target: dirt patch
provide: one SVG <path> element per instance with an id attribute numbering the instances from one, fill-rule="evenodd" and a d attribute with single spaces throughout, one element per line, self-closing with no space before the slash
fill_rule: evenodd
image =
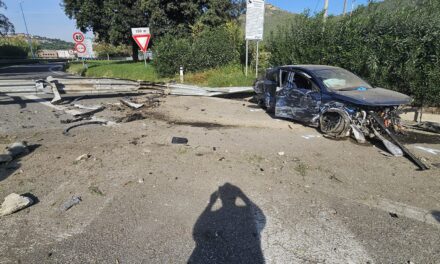
<path id="1" fill-rule="evenodd" d="M 225 125 L 217 123 L 205 122 L 191 122 L 175 121 L 171 121 L 167 123 L 169 123 L 175 125 L 184 126 L 188 126 L 201 128 L 212 129 L 231 128 L 237 127 L 238 126 L 229 125 Z"/>

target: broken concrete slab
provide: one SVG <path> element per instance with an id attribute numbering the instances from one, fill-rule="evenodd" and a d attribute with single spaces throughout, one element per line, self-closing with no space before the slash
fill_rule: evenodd
<path id="1" fill-rule="evenodd" d="M 124 99 L 120 99 L 120 102 L 125 105 L 133 109 L 138 109 L 143 107 L 144 105 L 145 104 L 140 104 L 134 103 Z"/>
<path id="2" fill-rule="evenodd" d="M 60 209 L 62 210 L 60 211 L 66 211 L 70 209 L 74 206 L 80 203 L 82 200 L 80 196 L 74 196 L 72 197 L 64 203 L 62 205 Z"/>
<path id="3" fill-rule="evenodd" d="M 19 195 L 15 193 L 11 193 L 13 194 L 8 195 L 5 199 L 1 206 L 0 211 L 0 216 L 4 216 L 12 214 L 29 206 L 34 202 L 31 198 Z"/>

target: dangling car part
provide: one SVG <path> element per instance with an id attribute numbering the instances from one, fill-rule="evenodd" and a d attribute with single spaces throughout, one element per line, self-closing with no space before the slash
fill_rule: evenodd
<path id="1" fill-rule="evenodd" d="M 405 154 L 423 170 L 428 168 L 398 142 L 394 134 L 403 130 L 397 110 L 401 106 L 411 102 L 411 98 L 401 93 L 381 88 L 375 88 L 354 74 L 342 68 L 318 65 L 292 65 L 268 69 L 264 78 L 256 81 L 254 88 L 256 94 L 255 98 L 259 105 L 277 117 L 295 120 L 319 128 L 324 135 L 333 138 L 342 138 L 352 136 L 360 143 L 365 143 L 367 138 L 377 137 L 393 155 L 398 156 Z M 389 141 L 386 137 L 392 138 Z"/>

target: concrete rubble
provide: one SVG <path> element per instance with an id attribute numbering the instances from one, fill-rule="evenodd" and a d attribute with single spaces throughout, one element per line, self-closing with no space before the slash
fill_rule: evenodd
<path id="1" fill-rule="evenodd" d="M 12 214 L 29 206 L 34 202 L 31 198 L 19 195 L 15 193 L 11 193 L 13 194 L 8 195 L 5 199 L 1 206 L 0 211 L 0 216 L 4 216 Z"/>

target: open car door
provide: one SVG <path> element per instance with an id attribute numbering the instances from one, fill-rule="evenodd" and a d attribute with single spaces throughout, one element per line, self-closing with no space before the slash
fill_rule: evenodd
<path id="1" fill-rule="evenodd" d="M 321 92 L 318 86 L 313 82 L 312 77 L 305 73 L 293 70 L 281 70 L 279 78 L 279 90 L 276 95 L 275 116 L 279 117 L 292 119 L 311 124 L 316 125 L 318 121 L 321 102 Z"/>

